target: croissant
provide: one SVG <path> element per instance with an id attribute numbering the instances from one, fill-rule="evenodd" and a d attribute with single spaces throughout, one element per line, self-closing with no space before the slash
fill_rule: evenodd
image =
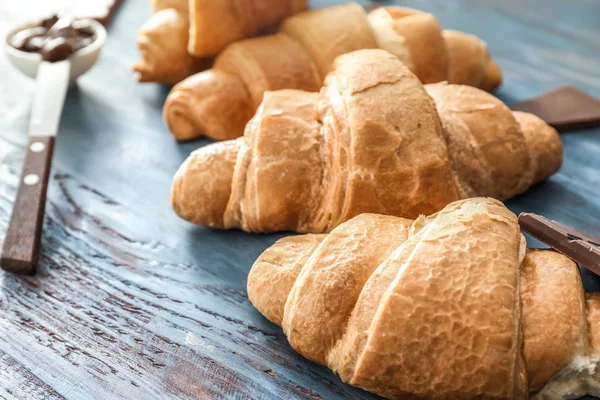
<path id="1" fill-rule="evenodd" d="M 245 125 L 261 103 L 264 92 L 282 89 L 295 89 L 318 92 L 326 75 L 330 73 L 335 57 L 359 49 L 381 48 L 389 51 L 401 60 L 425 83 L 446 82 L 469 85 L 491 91 L 500 84 L 502 77 L 499 67 L 489 56 L 486 44 L 474 36 L 455 31 L 443 31 L 433 15 L 407 8 L 397 7 L 379 8 L 367 15 L 363 8 L 355 3 L 299 13 L 285 20 L 277 35 L 239 41 L 227 47 L 216 60 L 213 69 L 192 77 L 173 88 L 164 106 L 164 119 L 176 138 L 182 140 L 195 138 L 203 134 L 217 140 L 231 139 L 242 135 Z M 232 120 L 231 115 L 239 112 L 240 117 Z"/>
<path id="2" fill-rule="evenodd" d="M 263 253 L 253 266 L 248 278 L 248 296 L 255 307 L 269 320 L 282 327 L 292 347 L 307 359 L 329 367 L 345 382 L 391 399 L 527 399 L 530 393 L 542 399 L 560 399 L 600 393 L 600 369 L 596 368 L 600 359 L 600 293 L 585 295 L 577 265 L 563 255 L 550 250 L 527 250 L 516 216 L 495 199 L 477 198 L 453 202 L 437 214 L 412 220 L 374 214 L 362 214 L 340 225 L 329 234 L 312 234 L 281 239 Z"/>
<path id="3" fill-rule="evenodd" d="M 188 43 L 189 19 L 188 0 L 154 0 L 151 5 L 154 13 L 150 19 L 145 23 L 138 33 L 137 42 L 142 59 L 134 64 L 133 68 L 140 82 L 161 82 L 169 84 L 175 84 L 200 71 L 210 67 L 210 60 L 202 59 L 190 55 L 187 50 Z"/>
<path id="4" fill-rule="evenodd" d="M 521 193 L 558 170 L 562 162 L 562 144 L 556 131 L 532 114 L 512 112 L 494 96 L 474 87 L 445 84 L 422 85 L 414 74 L 391 53 L 381 50 L 361 50 L 340 56 L 320 93 L 286 90 L 266 93 L 258 111 L 248 125 L 242 138 L 206 146 L 197 150 L 184 162 L 175 176 L 171 194 L 173 208 L 180 217 L 197 224 L 226 229 L 237 228 L 253 232 L 290 231 L 318 233 L 326 232 L 359 214 L 367 212 L 413 218 L 421 214 L 430 214 L 459 199 L 482 196 L 506 199 Z"/>
<path id="5" fill-rule="evenodd" d="M 238 40 L 256 35 L 274 28 L 285 18 L 306 8 L 307 0 L 189 0 L 191 16 L 189 52 L 197 57 L 208 57 L 215 56 L 228 45 Z"/>

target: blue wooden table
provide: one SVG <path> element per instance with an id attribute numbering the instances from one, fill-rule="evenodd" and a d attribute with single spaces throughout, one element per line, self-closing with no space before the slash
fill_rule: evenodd
<path id="1" fill-rule="evenodd" d="M 292 351 L 280 329 L 263 318 L 246 299 L 246 275 L 257 256 L 281 235 L 255 235 L 194 227 L 175 217 L 168 202 L 171 177 L 190 151 L 209 142 L 176 143 L 161 120 L 161 107 L 169 88 L 135 82 L 130 67 L 137 58 L 135 34 L 150 13 L 145 0 L 125 0 L 109 29 L 110 35 L 99 64 L 69 93 L 56 149 L 45 222 L 40 272 L 36 277 L 18 277 L 0 272 L 0 399 L 84 399 L 247 398 L 366 399 L 375 397 L 342 383 L 332 372 L 307 361 Z M 600 98 L 600 1 L 517 0 L 413 0 L 396 2 L 435 13 L 444 26 L 477 34 L 487 41 L 493 55 L 505 72 L 505 83 L 497 94 L 508 103 L 522 100 L 568 83 Z M 514 212 L 535 212 L 600 235 L 600 129 L 564 133 L 565 163 L 560 173 L 507 204 Z M 0 238 L 9 218 L 24 152 L 33 83 L 12 70 L 4 56 L 0 56 Z M 11 19 L 25 16 L 17 1 L 0 4 L 0 33 L 4 34 Z M 599 290 L 600 279 L 584 272 L 586 290 Z M 339 2 L 334 0 L 313 0 L 315 8 Z"/>

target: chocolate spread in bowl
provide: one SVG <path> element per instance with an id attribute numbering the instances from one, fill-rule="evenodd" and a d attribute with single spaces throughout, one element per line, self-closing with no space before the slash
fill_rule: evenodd
<path id="1" fill-rule="evenodd" d="M 60 18 L 53 16 L 44 20 L 37 26 L 20 31 L 14 34 L 9 40 L 9 44 L 13 47 L 22 51 L 41 54 L 43 60 L 53 62 L 65 60 L 75 52 L 91 44 L 96 38 L 96 34 L 89 19 L 82 19 Z"/>

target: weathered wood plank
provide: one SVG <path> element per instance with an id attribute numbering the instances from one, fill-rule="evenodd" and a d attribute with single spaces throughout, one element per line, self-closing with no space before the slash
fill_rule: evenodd
<path id="1" fill-rule="evenodd" d="M 0 386 L 0 398 L 9 400 L 22 398 L 26 397 L 33 400 L 57 400 L 63 398 L 49 386 L 42 381 L 25 368 L 18 362 L 5 353 L 0 350 L 0 364 L 2 367 L 0 370 L 0 382 L 3 382 Z"/>
<path id="2" fill-rule="evenodd" d="M 335 388 L 335 378 L 318 367 L 304 363 L 287 346 L 281 333 L 261 319 L 245 298 L 244 284 L 249 262 L 229 266 L 219 258 L 236 248 L 236 244 L 225 246 L 212 262 L 215 268 L 158 260 L 178 250 L 158 242 L 149 242 L 111 225 L 88 210 L 105 206 L 111 207 L 111 214 L 135 222 L 135 211 L 128 211 L 115 201 L 75 181 L 70 175 L 54 174 L 54 195 L 48 206 L 41 269 L 37 277 L 17 277 L 6 274 L 0 275 L 1 285 L 0 351 L 19 355 L 20 365 L 26 365 L 53 388 L 68 398 L 85 398 L 87 393 L 96 393 L 98 398 L 113 398 L 117 394 L 124 398 L 162 398 L 166 395 L 184 398 L 245 396 L 255 398 L 285 397 L 289 394 L 320 396 L 324 393 L 346 397 L 352 389 L 342 386 Z M 0 187 L 2 210 L 9 208 L 9 197 L 3 193 L 15 193 L 16 171 L 9 169 L 4 175 Z M 277 371 L 291 362 L 285 353 L 292 355 L 299 368 L 292 371 Z M 309 386 L 299 382 L 312 374 L 319 378 Z M 8 211 L 0 215 L 2 227 L 7 223 Z M 17 148 L 4 142 L 2 148 L 19 152 Z M 247 319 L 247 315 L 254 315 L 257 324 Z M 253 238 L 238 232 L 232 236 Z M 80 202 L 89 204 L 87 209 L 81 208 Z M 235 285 L 228 280 L 236 276 Z M 277 378 L 277 384 L 269 384 Z"/>
<path id="3" fill-rule="evenodd" d="M 50 185 L 39 275 L 19 278 L 0 271 L 0 383 L 0 398 L 32 399 L 139 398 L 247 398 L 366 399 L 375 397 L 343 384 L 331 372 L 304 360 L 291 349 L 280 330 L 260 316 L 246 299 L 246 275 L 256 257 L 281 235 L 251 235 L 240 232 L 221 232 L 191 226 L 175 217 L 168 204 L 171 176 L 189 152 L 207 141 L 180 144 L 172 140 L 161 120 L 161 106 L 169 89 L 156 85 L 138 85 L 129 67 L 136 60 L 135 33 L 148 15 L 146 0 L 126 0 L 112 25 L 109 39 L 99 64 L 82 78 L 78 89 L 70 91 L 56 147 L 52 181 Z M 592 0 L 570 2 L 568 7 L 558 0 L 525 2 L 494 0 L 474 1 L 411 0 L 400 3 L 436 13 L 445 27 L 461 29 L 483 37 L 505 71 L 506 81 L 498 95 L 506 101 L 518 101 L 563 84 L 571 84 L 600 97 L 600 54 L 595 38 L 599 37 L 598 3 Z M 537 212 L 600 235 L 600 201 L 596 195 L 600 182 L 600 130 L 564 134 L 565 165 L 558 175 L 509 203 L 512 210 Z M 8 66 L 6 58 L 0 55 L 0 121 L 0 241 L 9 218 L 25 144 L 32 83 Z M 599 290 L 599 279 L 585 272 L 584 279 L 587 290 Z M 0 6 L 0 35 L 6 28 L 6 17 L 4 4 Z M 334 4 L 340 0 L 314 0 L 313 7 Z"/>

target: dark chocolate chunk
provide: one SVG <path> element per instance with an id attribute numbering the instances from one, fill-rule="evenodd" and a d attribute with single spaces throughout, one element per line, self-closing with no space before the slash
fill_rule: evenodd
<path id="1" fill-rule="evenodd" d="M 600 238 L 594 235 L 587 233 L 581 231 L 575 228 L 570 227 L 555 221 L 552 221 L 553 224 L 568 233 L 570 239 L 579 239 L 584 240 L 600 248 Z"/>
<path id="2" fill-rule="evenodd" d="M 28 52 L 39 52 L 42 56 L 43 60 L 53 62 L 67 59 L 71 54 L 92 44 L 96 38 L 96 34 L 90 20 L 85 19 L 81 20 L 73 20 L 69 18 L 62 18 L 58 19 L 54 17 L 41 21 L 40 26 L 28 29 L 18 32 L 9 39 L 9 44 L 17 49 Z"/>
<path id="3" fill-rule="evenodd" d="M 600 275 L 600 238 L 585 233 L 539 215 L 528 213 L 522 213 L 519 217 L 519 222 L 521 229 L 561 253 L 570 258 L 582 266 L 599 275 Z"/>
<path id="4" fill-rule="evenodd" d="M 18 32 L 10 38 L 9 43 L 14 48 L 24 51 L 31 52 L 39 50 L 40 49 L 31 49 L 30 43 L 32 39 L 42 37 L 47 33 L 47 29 L 41 26 L 28 29 Z"/>
<path id="5" fill-rule="evenodd" d="M 60 37 L 67 38 L 74 38 L 77 36 L 77 32 L 73 26 L 72 27 L 73 20 L 68 18 L 60 18 L 48 31 L 48 36 L 52 38 Z"/>
<path id="6" fill-rule="evenodd" d="M 44 61 L 54 62 L 59 61 L 66 60 L 74 51 L 72 42 L 68 40 L 63 37 L 57 37 L 52 39 L 45 43 L 40 52 Z"/>
<path id="7" fill-rule="evenodd" d="M 45 36 L 36 36 L 30 38 L 25 45 L 24 49 L 21 49 L 28 52 L 39 52 L 44 45 L 46 41 L 47 40 Z"/>
<path id="8" fill-rule="evenodd" d="M 523 102 L 511 105 L 511 110 L 528 112 L 536 115 L 559 131 L 565 131 L 599 127 L 600 125 L 600 100 L 594 98 L 582 91 L 573 87 L 568 86 L 564 86 L 555 90 Z"/>
<path id="9" fill-rule="evenodd" d="M 43 20 L 42 21 L 40 25 L 45 28 L 48 29 L 54 25 L 59 19 L 57 15 L 54 15 L 50 17 Z"/>

